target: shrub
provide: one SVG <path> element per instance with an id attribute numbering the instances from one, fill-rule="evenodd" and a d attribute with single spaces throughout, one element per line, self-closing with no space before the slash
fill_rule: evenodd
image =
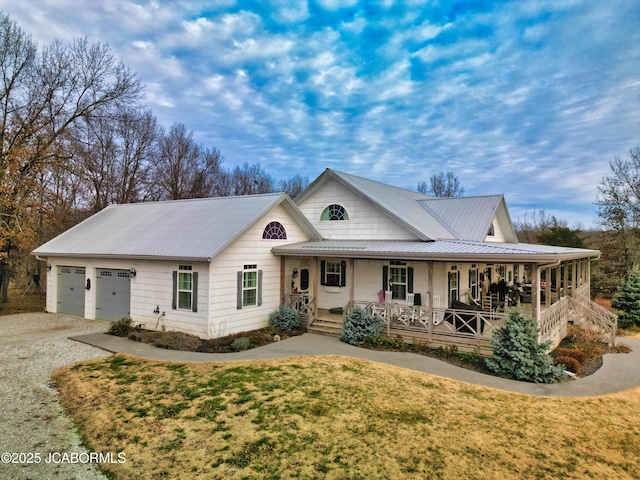
<path id="1" fill-rule="evenodd" d="M 407 350 L 408 346 L 406 342 L 399 336 L 392 338 L 379 335 L 375 336 L 371 336 L 367 337 L 363 340 L 362 345 L 367 347 L 376 348 L 389 349 L 403 352 Z"/>
<path id="2" fill-rule="evenodd" d="M 475 350 L 471 352 L 459 352 L 459 358 L 461 362 L 474 366 L 478 366 L 483 360 L 483 358 L 478 350 Z"/>
<path id="3" fill-rule="evenodd" d="M 497 374 L 518 380 L 522 380 L 537 383 L 552 383 L 562 380 L 565 376 L 562 368 L 554 365 L 551 357 L 546 353 L 551 342 L 538 343 L 539 329 L 534 320 L 512 312 L 503 325 L 494 329 L 490 342 L 493 349 L 493 356 L 485 360 L 486 366 Z"/>
<path id="4" fill-rule="evenodd" d="M 556 365 L 560 365 L 566 370 L 575 374 L 580 374 L 580 362 L 576 359 L 572 357 L 566 356 L 557 356 L 554 361 Z"/>
<path id="5" fill-rule="evenodd" d="M 184 351 L 197 351 L 203 341 L 199 337 L 181 332 L 163 332 L 155 338 L 154 345 L 159 348 Z"/>
<path id="6" fill-rule="evenodd" d="M 587 360 L 587 357 L 583 351 L 578 349 L 568 348 L 557 348 L 553 353 L 558 357 L 564 356 L 573 358 L 578 361 L 583 366 Z"/>
<path id="7" fill-rule="evenodd" d="M 374 337 L 379 336 L 385 321 L 381 318 L 367 313 L 363 308 L 356 306 L 351 313 L 345 317 L 341 340 L 346 343 L 353 345 L 359 345 L 365 341 L 368 337 Z"/>
<path id="8" fill-rule="evenodd" d="M 280 305 L 278 309 L 272 312 L 269 316 L 269 324 L 272 325 L 279 330 L 285 332 L 289 332 L 300 327 L 300 322 L 299 313 L 294 309 L 288 306 Z"/>
<path id="9" fill-rule="evenodd" d="M 618 343 L 610 349 L 614 353 L 630 353 L 632 350 L 630 346 L 626 344 L 622 343 Z"/>
<path id="10" fill-rule="evenodd" d="M 231 345 L 231 349 L 235 351 L 242 351 L 247 350 L 250 346 L 251 343 L 248 337 L 240 337 L 233 341 Z"/>
<path id="11" fill-rule="evenodd" d="M 603 353 L 607 345 L 603 338 L 603 331 L 597 327 L 582 327 L 574 325 L 569 328 L 568 335 L 575 347 L 583 352 L 590 359 L 599 358 Z"/>
<path id="12" fill-rule="evenodd" d="M 612 307 L 623 312 L 618 317 L 618 326 L 621 328 L 628 328 L 635 325 L 640 326 L 640 272 L 636 271 L 631 271 L 624 282 L 619 285 L 618 289 L 611 302 Z"/>
<path id="13" fill-rule="evenodd" d="M 134 329 L 131 318 L 125 318 L 127 317 L 121 319 L 116 322 L 112 323 L 108 331 L 109 334 L 122 337 L 127 337 L 132 330 Z"/>

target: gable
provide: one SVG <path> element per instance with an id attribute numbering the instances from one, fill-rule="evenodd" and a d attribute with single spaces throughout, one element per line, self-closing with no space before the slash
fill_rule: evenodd
<path id="1" fill-rule="evenodd" d="M 416 240 L 420 239 L 415 233 L 411 231 L 368 199 L 349 188 L 334 178 L 328 178 L 323 183 L 319 184 L 313 194 L 305 196 L 297 206 L 323 237 L 330 239 L 359 239 L 366 238 L 372 240 Z M 349 220 L 321 220 L 323 212 L 329 205 L 341 205 L 345 209 Z"/>
<path id="2" fill-rule="evenodd" d="M 486 235 L 484 241 L 489 242 L 514 243 L 518 243 L 516 234 L 504 199 L 503 199 L 497 207 L 493 218 L 491 224 L 493 228 L 493 235 Z"/>

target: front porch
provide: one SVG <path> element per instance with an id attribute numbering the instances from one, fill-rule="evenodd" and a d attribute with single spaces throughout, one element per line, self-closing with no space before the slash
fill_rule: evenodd
<path id="1" fill-rule="evenodd" d="M 439 347 L 454 346 L 461 351 L 476 351 L 485 356 L 491 356 L 492 350 L 489 341 L 495 328 L 502 325 L 511 312 L 515 311 L 525 316 L 536 318 L 533 304 L 522 303 L 499 310 L 495 308 L 484 309 L 443 308 L 426 305 L 409 305 L 396 302 L 376 302 L 360 300 L 350 300 L 341 313 L 333 313 L 327 309 L 318 309 L 316 299 L 306 294 L 291 294 L 285 296 L 284 303 L 294 308 L 300 313 L 304 329 L 317 333 L 336 336 L 340 336 L 344 321 L 344 316 L 350 314 L 355 307 L 361 307 L 369 313 L 383 318 L 385 325 L 383 334 L 389 337 L 401 336 L 407 343 L 425 343 L 435 348 Z M 588 284 L 577 289 L 574 296 L 562 296 L 553 303 L 548 305 L 544 304 L 539 307 L 540 342 L 551 341 L 552 349 L 566 336 L 568 324 L 584 322 L 602 329 L 608 337 L 611 344 L 615 344 L 615 338 L 617 331 L 617 317 L 607 310 L 591 301 L 588 295 Z"/>

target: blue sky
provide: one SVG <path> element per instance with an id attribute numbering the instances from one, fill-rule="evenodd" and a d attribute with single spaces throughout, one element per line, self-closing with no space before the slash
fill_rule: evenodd
<path id="1" fill-rule="evenodd" d="M 504 193 L 514 221 L 524 218 L 525 212 L 541 208 L 572 225 L 593 226 L 597 186 L 609 171 L 609 162 L 640 144 L 640 1 L 455 1 L 361 2 L 353 0 L 284 1 L 94 0 L 0 0 L 0 9 L 15 19 L 40 44 L 86 36 L 90 42 L 107 42 L 115 54 L 137 73 L 145 88 L 145 102 L 167 129 L 173 122 L 183 122 L 201 144 L 221 149 L 227 169 L 246 162 L 258 163 L 276 179 L 301 174 L 312 180 L 327 167 L 411 189 L 438 171 L 454 171 L 468 195 Z"/>

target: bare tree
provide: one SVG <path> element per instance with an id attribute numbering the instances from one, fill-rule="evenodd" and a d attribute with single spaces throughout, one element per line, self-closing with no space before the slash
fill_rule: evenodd
<path id="1" fill-rule="evenodd" d="M 225 190 L 224 179 L 220 179 L 225 175 L 221 167 L 222 157 L 217 149 L 208 149 L 197 144 L 193 139 L 193 132 L 188 132 L 184 124 L 174 123 L 170 129 L 169 133 L 161 136 L 159 143 L 159 156 L 157 164 L 154 170 L 154 179 L 158 190 L 155 196 L 160 199 L 167 199 L 171 200 L 215 196 Z"/>
<path id="2" fill-rule="evenodd" d="M 0 12 L 0 149 L 0 170 L 4 174 L 0 180 L 0 303 L 8 300 L 8 288 L 15 256 L 26 253 L 34 246 L 35 228 L 30 222 L 28 212 L 34 208 L 41 197 L 39 180 L 47 169 L 56 166 L 60 169 L 68 159 L 61 147 L 62 139 L 72 126 L 98 109 L 111 105 L 132 104 L 140 98 L 141 87 L 134 74 L 122 63 L 115 60 L 108 46 L 99 44 L 89 45 L 86 40 L 77 40 L 67 46 L 57 41 L 38 52 L 37 44 L 9 17 Z"/>
<path id="3" fill-rule="evenodd" d="M 442 171 L 431 176 L 429 183 L 422 181 L 418 183 L 417 191 L 438 197 L 461 197 L 464 193 L 464 189 L 460 184 L 459 180 L 452 171 L 446 172 Z"/>
<path id="4" fill-rule="evenodd" d="M 550 234 L 553 228 L 567 228 L 567 224 L 566 220 L 558 220 L 555 216 L 548 214 L 543 208 L 538 210 L 526 211 L 522 220 L 519 219 L 514 222 L 514 227 L 519 241 L 526 243 L 538 243 L 538 237 Z"/>
<path id="5" fill-rule="evenodd" d="M 308 177 L 304 176 L 304 177 L 298 174 L 291 177 L 285 180 L 280 180 L 280 191 L 287 193 L 293 200 L 309 185 L 309 181 Z"/>
<path id="6" fill-rule="evenodd" d="M 242 167 L 236 166 L 231 175 L 232 195 L 245 195 L 267 193 L 271 193 L 276 191 L 276 184 L 273 178 L 268 174 L 262 170 L 259 163 L 253 164 L 244 163 Z"/>

